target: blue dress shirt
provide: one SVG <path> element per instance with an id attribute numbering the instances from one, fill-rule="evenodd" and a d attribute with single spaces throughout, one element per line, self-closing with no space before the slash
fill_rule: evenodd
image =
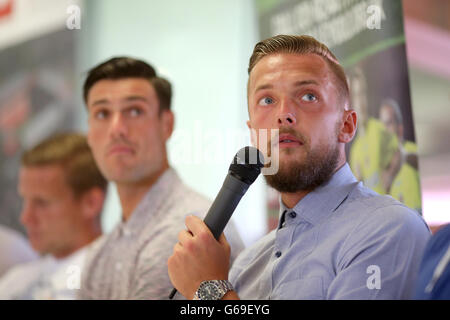
<path id="1" fill-rule="evenodd" d="M 279 226 L 240 254 L 230 270 L 229 278 L 241 299 L 407 299 L 412 297 L 415 282 L 424 248 L 430 236 L 430 232 L 425 222 L 417 213 L 389 196 L 379 195 L 356 180 L 349 167 L 347 163 L 333 175 L 329 181 L 308 194 L 290 210 L 281 205 Z"/>

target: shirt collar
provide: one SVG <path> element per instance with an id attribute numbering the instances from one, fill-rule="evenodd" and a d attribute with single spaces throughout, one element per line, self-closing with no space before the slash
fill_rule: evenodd
<path id="1" fill-rule="evenodd" d="M 291 209 L 287 208 L 282 201 L 280 195 L 280 216 L 278 229 L 281 227 L 282 220 L 286 220 L 286 223 L 292 223 L 289 221 L 305 221 L 313 225 L 318 224 L 321 220 L 325 218 L 339 207 L 347 197 L 350 192 L 358 182 L 347 163 L 345 163 L 340 169 L 336 171 L 329 181 L 309 193 L 303 198 Z M 290 219 L 289 215 L 283 218 L 283 212 L 288 212 L 295 211 L 297 219 Z"/>

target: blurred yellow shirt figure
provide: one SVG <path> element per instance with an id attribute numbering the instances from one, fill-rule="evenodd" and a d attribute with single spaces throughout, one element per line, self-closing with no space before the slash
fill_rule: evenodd
<path id="1" fill-rule="evenodd" d="M 359 180 L 363 181 L 366 186 L 380 194 L 386 194 L 387 192 L 383 186 L 381 179 L 381 172 L 389 166 L 393 156 L 400 146 L 396 136 L 387 131 L 382 122 L 374 118 L 370 118 L 367 122 L 365 130 L 358 132 L 350 151 L 350 166 L 355 175 Z"/>
<path id="2" fill-rule="evenodd" d="M 417 170 L 409 164 L 405 162 L 401 167 L 399 172 L 393 181 L 390 194 L 396 199 L 400 201 L 409 207 L 421 212 L 421 197 L 420 178 L 418 170 Z M 403 146 L 403 149 L 408 153 L 417 153 L 417 146 L 414 142 L 406 141 Z"/>

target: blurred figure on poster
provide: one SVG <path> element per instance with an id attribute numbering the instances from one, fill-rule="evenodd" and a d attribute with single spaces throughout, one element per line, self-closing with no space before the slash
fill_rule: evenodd
<path id="1" fill-rule="evenodd" d="M 389 132 L 397 136 L 402 157 L 402 163 L 399 171 L 394 178 L 390 189 L 389 194 L 409 207 L 421 212 L 421 198 L 420 179 L 418 170 L 417 151 L 417 146 L 414 142 L 404 140 L 404 131 L 403 119 L 399 105 L 394 99 L 389 98 L 382 101 L 379 111 L 379 118 Z"/>
<path id="2" fill-rule="evenodd" d="M 10 269 L 0 280 L 0 299 L 74 299 L 80 282 L 85 254 L 101 234 L 100 217 L 107 187 L 107 183 L 96 166 L 85 136 L 77 133 L 60 133 L 46 139 L 22 155 L 18 191 L 23 200 L 21 220 L 27 231 L 31 246 L 44 257 L 40 259 L 20 265 Z"/>
<path id="3" fill-rule="evenodd" d="M 34 251 L 33 251 L 26 239 L 18 232 L 10 228 L 0 224 L 0 277 L 8 271 L 12 267 L 16 265 L 34 260 L 40 256 Z"/>
<path id="4" fill-rule="evenodd" d="M 351 97 L 351 104 L 358 114 L 358 127 L 356 136 L 350 150 L 350 166 L 357 179 L 363 181 L 365 185 L 380 194 L 388 194 L 394 178 L 397 174 L 401 165 L 401 159 L 400 144 L 396 135 L 388 131 L 381 121 L 369 115 L 368 99 L 367 95 L 368 91 L 366 78 L 361 68 L 357 65 L 349 73 L 349 81 Z"/>

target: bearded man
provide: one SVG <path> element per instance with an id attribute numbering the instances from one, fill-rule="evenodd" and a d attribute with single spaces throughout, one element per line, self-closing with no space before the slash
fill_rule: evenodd
<path id="1" fill-rule="evenodd" d="M 180 232 L 172 256 L 168 259 L 169 275 L 175 288 L 188 299 L 406 299 L 411 297 L 422 254 L 430 233 L 424 221 L 417 213 L 390 197 L 377 194 L 356 180 L 346 160 L 345 145 L 353 139 L 357 125 L 357 113 L 350 107 L 349 90 L 344 72 L 335 57 L 326 46 L 309 36 L 292 36 L 280 35 L 265 40 L 257 44 L 250 59 L 248 88 L 249 128 L 253 130 L 279 130 L 278 139 L 270 141 L 270 145 L 279 151 L 279 168 L 277 174 L 265 176 L 268 184 L 281 192 L 279 226 L 241 253 L 229 271 L 229 246 L 223 234 L 217 242 L 204 223 L 198 217 L 188 216 L 185 221 L 187 229 Z"/>

